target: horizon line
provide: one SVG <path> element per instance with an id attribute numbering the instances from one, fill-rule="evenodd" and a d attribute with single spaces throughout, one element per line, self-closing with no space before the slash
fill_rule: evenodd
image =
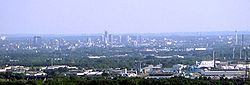
<path id="1" fill-rule="evenodd" d="M 204 32 L 204 31 L 202 32 L 170 32 L 154 33 L 110 33 L 108 34 L 117 35 L 129 35 L 136 36 L 134 35 L 145 36 L 156 36 L 158 33 L 158 36 L 164 36 L 162 35 L 169 36 L 193 36 L 198 35 L 203 36 L 220 35 L 233 35 L 237 32 L 235 31 L 208 31 Z M 57 37 L 74 36 L 96 36 L 103 35 L 104 33 L 104 32 L 102 33 L 87 33 L 83 34 L 85 33 L 79 34 L 34 34 L 36 33 L 30 34 L 32 33 L 28 34 L 21 33 L 19 34 L 0 34 L 0 36 L 11 37 L 24 37 L 37 36 L 50 37 L 54 36 L 52 37 Z M 250 31 L 237 31 L 238 36 L 239 35 L 243 35 L 250 34 Z M 224 34 L 227 33 L 229 34 Z"/>
<path id="2" fill-rule="evenodd" d="M 187 32 L 150 32 L 152 33 L 148 32 L 136 32 L 126 33 L 112 32 L 111 33 L 108 31 L 109 34 L 165 34 L 180 33 L 204 33 L 219 32 L 233 32 L 237 31 L 238 33 L 241 32 L 250 32 L 250 31 L 246 30 L 248 31 L 240 31 L 236 30 L 234 31 L 201 31 Z M 101 32 L 91 33 L 8 33 L 0 34 L 1 35 L 92 35 L 99 34 L 103 34 L 105 31 Z"/>

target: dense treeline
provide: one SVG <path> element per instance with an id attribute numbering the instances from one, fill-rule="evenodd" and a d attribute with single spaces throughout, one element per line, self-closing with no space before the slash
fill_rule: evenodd
<path id="1" fill-rule="evenodd" d="M 208 85 L 235 85 L 250 84 L 249 81 L 245 81 L 244 79 L 228 79 L 221 77 L 220 80 L 212 80 L 211 78 L 203 77 L 198 78 L 194 79 L 190 79 L 181 77 L 176 77 L 168 79 L 154 79 L 138 78 L 134 78 L 114 77 L 110 77 L 105 75 L 99 76 L 91 76 L 93 77 L 85 76 L 73 76 L 75 75 L 67 76 L 53 75 L 45 77 L 28 77 L 23 74 L 18 74 L 12 73 L 6 72 L 8 73 L 0 73 L 0 85 L 46 85 L 203 85 L 201 84 Z"/>
<path id="2" fill-rule="evenodd" d="M 134 78 L 126 78 L 110 79 L 98 78 L 100 79 L 84 78 L 74 77 L 70 77 L 68 78 L 53 78 L 45 80 L 17 80 L 5 81 L 1 80 L 0 83 L 0 85 L 43 85 L 41 84 L 46 85 L 237 85 L 250 84 L 249 82 L 244 82 L 241 80 L 232 80 L 224 79 L 218 80 L 200 79 L 193 79 L 179 78 L 161 79 L 152 79 Z"/>
<path id="3" fill-rule="evenodd" d="M 126 51 L 126 48 L 124 52 L 113 52 L 105 51 L 101 49 L 100 50 L 96 49 L 79 49 L 75 51 L 68 51 L 64 50 L 60 52 L 61 51 L 45 52 L 40 52 L 38 53 L 22 51 L 15 51 L 7 53 L 1 53 L 0 56 L 0 65 L 13 65 L 34 66 L 47 66 L 52 64 L 52 61 L 55 66 L 56 65 L 60 65 L 64 64 L 73 66 L 77 66 L 87 68 L 87 67 L 94 68 L 131 68 L 135 67 L 138 62 L 135 62 L 139 60 L 145 61 L 143 63 L 149 64 L 153 64 L 155 65 L 161 63 L 165 67 L 172 67 L 172 65 L 181 63 L 186 64 L 193 64 L 195 63 L 194 59 L 190 58 L 180 59 L 173 58 L 175 59 L 145 59 L 143 58 L 144 56 L 138 54 L 137 51 L 131 52 Z M 96 55 L 104 55 L 109 56 L 105 58 L 95 59 L 89 59 L 86 54 L 95 56 Z M 114 55 L 118 55 L 121 54 L 119 55 L 130 54 L 127 56 L 123 57 L 108 57 Z M 58 60 L 50 61 L 54 58 L 62 58 L 62 60 Z M 11 60 L 19 60 L 17 61 L 9 61 Z M 173 54 L 167 53 L 168 55 L 172 55 Z M 128 48 L 127 48 L 127 50 L 132 50 Z M 114 50 L 118 50 L 116 49 L 111 49 Z M 178 61 L 179 62 L 174 62 L 174 61 Z"/>
<path id="4" fill-rule="evenodd" d="M 192 51 L 186 52 L 188 51 L 181 52 L 177 51 L 173 51 L 165 52 L 167 51 L 151 52 L 142 51 L 138 50 L 144 48 L 129 48 L 131 47 L 123 48 L 98 48 L 92 47 L 94 48 L 78 48 L 74 50 L 65 49 L 61 50 L 52 50 L 38 49 L 36 54 L 36 50 L 10 50 L 8 51 L 4 50 L 0 50 L 1 54 L 0 55 L 0 64 L 1 66 L 8 65 L 14 65 L 35 66 L 47 66 L 53 64 L 61 65 L 63 64 L 82 67 L 87 68 L 87 67 L 94 68 L 134 68 L 138 62 L 134 62 L 139 60 L 143 61 L 142 65 L 148 66 L 147 65 L 151 64 L 155 65 L 160 63 L 165 67 L 172 67 L 172 65 L 179 64 L 186 64 L 190 65 L 195 64 L 195 61 L 208 60 L 212 60 L 212 53 L 214 53 L 210 50 L 204 51 Z M 222 60 L 227 59 L 231 60 L 233 59 L 230 59 L 232 55 L 232 48 L 225 47 L 223 48 L 218 48 L 214 50 L 216 50 L 216 54 L 215 55 L 217 60 Z M 144 58 L 145 56 L 151 54 L 153 54 L 161 56 L 178 55 L 183 55 L 186 57 L 183 59 L 179 58 L 163 59 L 152 58 L 150 59 Z M 94 59 L 90 59 L 86 56 L 103 56 L 101 55 L 107 56 L 106 58 Z M 244 50 L 242 57 L 250 55 L 250 50 Z M 124 54 L 128 54 L 127 56 L 121 57 L 114 57 L 114 55 L 126 55 Z M 236 50 L 235 57 L 239 56 L 238 50 Z M 57 60 L 51 61 L 51 60 L 56 58 L 60 58 L 63 60 Z"/>

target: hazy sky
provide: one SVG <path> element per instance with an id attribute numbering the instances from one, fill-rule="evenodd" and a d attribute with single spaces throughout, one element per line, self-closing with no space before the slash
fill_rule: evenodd
<path id="1" fill-rule="evenodd" d="M 112 33 L 150 33 L 185 32 L 212 31 L 235 31 L 233 30 L 250 31 L 250 0 L 0 0 L 0 34 L 23 34 L 27 33 L 38 34 L 71 34 L 94 33 L 100 33 L 106 30 Z"/>

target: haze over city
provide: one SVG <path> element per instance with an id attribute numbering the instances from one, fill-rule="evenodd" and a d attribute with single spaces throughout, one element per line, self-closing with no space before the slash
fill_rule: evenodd
<path id="1" fill-rule="evenodd" d="M 1 0 L 0 3 L 0 34 L 71 34 L 94 33 L 101 33 L 105 30 L 107 30 L 111 33 L 157 33 L 180 32 L 193 32 L 216 31 L 249 31 L 250 25 L 249 26 L 250 18 L 250 10 L 249 0 L 46 0 L 48 1 L 40 0 Z"/>
<path id="2" fill-rule="evenodd" d="M 0 0 L 0 85 L 250 85 L 250 0 Z"/>

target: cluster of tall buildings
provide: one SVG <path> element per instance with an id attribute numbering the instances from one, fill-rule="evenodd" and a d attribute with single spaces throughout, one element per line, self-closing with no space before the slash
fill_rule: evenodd
<path id="1" fill-rule="evenodd" d="M 108 34 L 108 31 L 105 31 L 103 36 L 102 34 L 102 42 L 104 42 L 106 44 L 112 44 L 113 42 L 113 35 L 112 34 Z"/>
<path id="2" fill-rule="evenodd" d="M 6 40 L 6 36 L 1 36 L 0 39 L 2 40 Z"/>
<path id="3" fill-rule="evenodd" d="M 40 36 L 34 36 L 33 39 L 33 46 L 38 47 L 42 45 L 42 37 Z"/>
<path id="4" fill-rule="evenodd" d="M 116 43 L 128 43 L 132 40 L 131 36 L 127 35 L 119 35 L 109 34 L 108 31 L 105 31 L 103 35 L 101 37 L 101 42 L 107 45 L 113 44 Z M 136 37 L 135 41 L 139 40 L 142 41 L 142 40 L 141 36 L 137 36 L 139 37 Z"/>

